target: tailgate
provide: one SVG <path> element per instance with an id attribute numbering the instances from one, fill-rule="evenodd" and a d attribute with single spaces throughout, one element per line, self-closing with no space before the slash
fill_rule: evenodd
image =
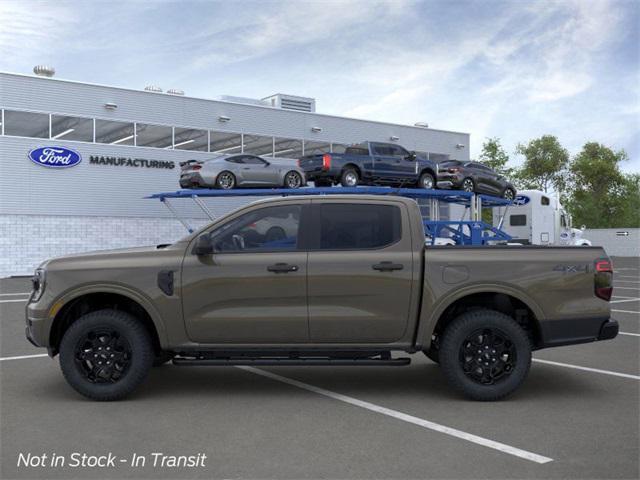
<path id="1" fill-rule="evenodd" d="M 315 154 L 313 155 L 308 155 L 300 158 L 298 162 L 300 167 L 306 172 L 318 171 L 322 170 L 323 164 L 323 156 L 326 154 Z"/>

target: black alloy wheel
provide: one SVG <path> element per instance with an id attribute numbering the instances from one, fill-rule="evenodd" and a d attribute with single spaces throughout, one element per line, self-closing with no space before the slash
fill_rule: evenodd
<path id="1" fill-rule="evenodd" d="M 531 341 L 525 329 L 511 317 L 501 312 L 485 309 L 475 309 L 464 312 L 449 323 L 442 334 L 438 352 L 438 359 L 445 375 L 454 388 L 469 398 L 484 401 L 498 400 L 514 392 L 525 380 L 531 364 Z"/>
<path id="2" fill-rule="evenodd" d="M 514 344 L 506 333 L 492 328 L 483 328 L 475 331 L 464 340 L 460 348 L 459 355 L 460 365 L 467 376 L 476 382 L 485 385 L 491 385 L 504 380 L 513 371 L 517 361 L 517 353 Z"/>
<path id="3" fill-rule="evenodd" d="M 81 336 L 76 344 L 75 357 L 76 366 L 84 378 L 91 383 L 115 383 L 127 373 L 131 363 L 132 350 L 128 340 L 116 330 L 108 328 L 90 330 Z"/>
<path id="4" fill-rule="evenodd" d="M 68 383 L 79 393 L 93 400 L 106 401 L 118 400 L 128 395 L 144 380 L 154 361 L 155 354 L 149 333 L 141 320 L 124 311 L 112 309 L 104 309 L 85 314 L 73 322 L 65 332 L 60 343 L 60 352 L 59 359 L 62 372 Z"/>

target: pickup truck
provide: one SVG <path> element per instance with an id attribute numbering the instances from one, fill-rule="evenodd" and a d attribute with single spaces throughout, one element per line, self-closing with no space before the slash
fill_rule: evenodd
<path id="1" fill-rule="evenodd" d="M 343 154 L 333 153 L 316 154 L 302 157 L 297 164 L 304 170 L 307 180 L 313 181 L 316 187 L 322 187 L 331 186 L 338 183 L 346 187 L 353 187 L 359 185 L 387 185 L 403 187 L 416 186 L 420 188 L 431 189 L 436 188 L 438 170 L 437 163 L 411 152 L 396 144 L 369 142 L 348 146 Z"/>
<path id="2" fill-rule="evenodd" d="M 338 195 L 333 196 L 296 196 L 258 201 L 226 215 L 174 244 L 79 254 L 45 261 L 35 272 L 32 292 L 26 308 L 26 336 L 34 345 L 47 348 L 51 357 L 58 355 L 63 376 L 76 391 L 94 400 L 117 400 L 131 393 L 143 380 L 152 366 L 172 361 L 174 365 L 407 365 L 412 358 L 395 355 L 422 352 L 440 365 L 454 389 L 476 400 L 497 400 L 511 393 L 524 381 L 530 367 L 532 350 L 615 338 L 619 324 L 610 318 L 609 300 L 612 293 L 612 264 L 600 247 L 482 246 L 426 247 L 420 210 L 414 200 L 398 196 Z M 286 220 L 288 227 L 281 236 L 267 235 L 269 224 L 280 225 Z"/>

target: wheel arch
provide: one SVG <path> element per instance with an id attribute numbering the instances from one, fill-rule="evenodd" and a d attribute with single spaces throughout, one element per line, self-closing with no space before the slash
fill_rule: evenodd
<path id="1" fill-rule="evenodd" d="M 432 168 L 428 166 L 422 168 L 419 173 L 419 177 L 423 175 L 424 173 L 428 173 L 432 175 L 434 179 L 434 182 L 437 181 L 437 176 L 433 168 Z"/>
<path id="2" fill-rule="evenodd" d="M 540 321 L 545 318 L 542 310 L 530 299 L 520 292 L 511 289 L 507 290 L 488 287 L 480 287 L 473 290 L 467 291 L 461 295 L 453 295 L 440 303 L 429 317 L 420 319 L 428 324 L 419 339 L 424 350 L 430 348 L 433 340 L 438 337 L 450 322 L 465 311 L 481 308 L 496 310 L 511 317 L 526 330 L 535 349 L 542 342 Z"/>
<path id="3" fill-rule="evenodd" d="M 154 349 L 158 354 L 167 344 L 166 332 L 160 316 L 155 310 L 151 303 L 138 293 L 113 286 L 105 286 L 85 289 L 68 294 L 53 304 L 59 307 L 52 319 L 49 338 L 49 345 L 55 355 L 58 351 L 64 332 L 83 315 L 95 311 L 108 308 L 114 308 L 131 314 L 141 321 L 149 333 L 152 339 Z"/>
<path id="4" fill-rule="evenodd" d="M 346 170 L 350 168 L 354 169 L 357 173 L 360 179 L 362 179 L 362 170 L 357 164 L 350 162 L 346 164 L 341 168 L 341 175 Z"/>

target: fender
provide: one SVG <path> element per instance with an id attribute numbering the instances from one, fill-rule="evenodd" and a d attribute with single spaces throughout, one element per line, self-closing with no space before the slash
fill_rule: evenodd
<path id="1" fill-rule="evenodd" d="M 141 292 L 128 286 L 115 283 L 94 283 L 90 284 L 86 284 L 65 292 L 54 300 L 48 314 L 52 326 L 56 316 L 62 308 L 70 302 L 84 295 L 95 293 L 110 293 L 122 295 L 139 304 L 149 315 L 155 327 L 161 347 L 168 347 L 168 341 L 167 332 L 161 315 L 157 310 L 151 300 Z"/>
<path id="2" fill-rule="evenodd" d="M 539 322 L 545 318 L 544 313 L 540 306 L 527 294 L 523 291 L 506 284 L 495 283 L 493 284 L 474 284 L 465 286 L 461 288 L 453 289 L 438 301 L 430 308 L 423 303 L 420 314 L 419 326 L 416 337 L 416 349 L 426 349 L 430 346 L 432 334 L 439 319 L 446 309 L 456 301 L 473 294 L 484 293 L 495 293 L 509 295 L 519 300 L 531 309 L 537 320 Z M 426 296 L 423 294 L 423 302 Z"/>

